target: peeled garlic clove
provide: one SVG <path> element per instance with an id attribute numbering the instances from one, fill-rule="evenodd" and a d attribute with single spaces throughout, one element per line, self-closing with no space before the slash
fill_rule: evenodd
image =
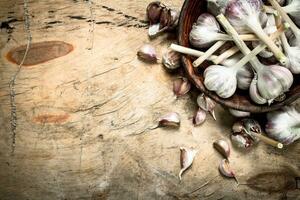
<path id="1" fill-rule="evenodd" d="M 171 127 L 178 128 L 180 125 L 180 115 L 178 113 L 174 112 L 170 113 L 169 113 L 163 116 L 159 119 L 159 123 L 158 126 L 161 127 Z"/>
<path id="2" fill-rule="evenodd" d="M 165 68 L 169 71 L 173 71 L 181 66 L 181 54 L 177 52 L 171 50 L 171 51 L 166 52 L 163 56 L 162 58 L 162 62 Z"/>
<path id="3" fill-rule="evenodd" d="M 204 95 L 205 94 L 201 94 L 199 95 L 198 95 L 197 99 L 197 103 L 199 107 L 205 111 L 209 112 L 216 121 L 216 118 L 214 110 L 216 105 L 215 101 L 214 101 L 210 98 Z"/>
<path id="4" fill-rule="evenodd" d="M 180 147 L 181 154 L 180 155 L 180 159 L 181 169 L 179 173 L 179 179 L 182 180 L 182 176 L 183 172 L 187 170 L 192 164 L 195 157 L 198 151 L 197 150 L 183 147 Z"/>
<path id="5" fill-rule="evenodd" d="M 235 178 L 235 174 L 231 168 L 229 163 L 227 159 L 223 159 L 220 164 L 219 167 L 219 169 L 220 173 L 226 177 L 231 178 Z"/>
<path id="6" fill-rule="evenodd" d="M 221 140 L 218 140 L 213 143 L 213 147 L 227 159 L 228 159 L 228 158 L 230 154 L 230 148 L 228 143 L 224 140 L 220 139 Z"/>
<path id="7" fill-rule="evenodd" d="M 143 45 L 137 53 L 138 58 L 147 62 L 153 63 L 157 62 L 157 56 L 156 51 L 154 47 L 148 44 L 144 44 L 146 45 Z"/>
<path id="8" fill-rule="evenodd" d="M 196 126 L 203 124 L 206 119 L 206 112 L 200 108 L 199 108 L 195 115 L 193 119 L 193 124 Z"/>
<path id="9" fill-rule="evenodd" d="M 251 115 L 251 113 L 249 112 L 241 111 L 233 109 L 229 109 L 229 111 L 233 116 L 238 117 L 246 117 Z"/>
<path id="10" fill-rule="evenodd" d="M 173 85 L 173 91 L 174 93 L 177 97 L 182 96 L 189 92 L 191 88 L 191 85 L 187 78 L 181 77 L 182 78 L 178 78 L 174 80 Z"/>

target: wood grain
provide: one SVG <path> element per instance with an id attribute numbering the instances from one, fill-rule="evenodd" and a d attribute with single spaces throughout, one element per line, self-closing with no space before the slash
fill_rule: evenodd
<path id="1" fill-rule="evenodd" d="M 0 0 L 0 20 L 1 24 L 0 39 L 1 54 L 0 65 L 0 200 L 71 199 L 222 199 L 278 199 L 284 196 L 295 200 L 299 195 L 299 189 L 281 190 L 286 182 L 270 188 L 280 188 L 274 192 L 244 185 L 237 186 L 234 180 L 229 180 L 219 175 L 217 167 L 222 157 L 211 147 L 214 140 L 222 138 L 229 140 L 230 127 L 234 119 L 219 105 L 216 112 L 217 122 L 209 116 L 204 125 L 197 127 L 192 126 L 191 118 L 197 109 L 194 97 L 188 95 L 176 100 L 172 92 L 172 81 L 177 76 L 168 74 L 159 64 L 146 64 L 136 59 L 136 52 L 145 43 L 150 43 L 156 47 L 160 56 L 176 38 L 174 34 L 165 34 L 153 40 L 148 40 L 145 18 L 145 8 L 150 1 L 138 0 L 134 1 L 104 0 L 99 1 L 53 0 L 28 1 L 28 6 L 32 44 L 47 41 L 62 41 L 73 46 L 74 50 L 63 56 L 30 66 L 22 67 L 15 81 L 15 98 L 17 119 L 14 151 L 12 155 L 12 143 L 10 95 L 9 83 L 19 66 L 7 60 L 6 56 L 9 51 L 26 44 L 26 33 L 24 29 L 23 0 Z M 230 160 L 240 180 L 246 183 L 251 178 L 263 173 L 271 172 L 283 174 L 290 170 L 289 181 L 299 172 L 299 142 L 281 151 L 265 145 L 261 144 L 246 153 L 234 148 Z M 180 169 L 179 156 L 181 145 L 200 149 L 192 167 L 183 175 L 183 181 L 179 182 L 177 175 Z M 182 122 L 179 130 L 161 129 L 149 130 L 160 116 L 171 111 L 175 111 L 181 114 Z M 164 2 L 179 9 L 183 1 L 169 0 Z M 205 183 L 203 187 L 191 193 Z"/>

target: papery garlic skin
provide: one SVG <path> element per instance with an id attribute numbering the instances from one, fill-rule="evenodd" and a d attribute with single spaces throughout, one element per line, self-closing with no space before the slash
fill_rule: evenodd
<path id="1" fill-rule="evenodd" d="M 269 136 L 287 145 L 292 143 L 300 138 L 300 114 L 294 107 L 290 106 L 283 109 L 279 111 L 276 111 L 268 113 L 267 116 L 268 121 L 265 128 L 266 131 Z"/>
<path id="2" fill-rule="evenodd" d="M 210 65 L 204 72 L 204 84 L 205 86 L 208 90 L 216 92 L 217 95 L 223 98 L 228 98 L 232 96 L 235 92 L 237 87 L 237 81 L 235 73 L 236 73 L 235 69 L 218 65 Z"/>

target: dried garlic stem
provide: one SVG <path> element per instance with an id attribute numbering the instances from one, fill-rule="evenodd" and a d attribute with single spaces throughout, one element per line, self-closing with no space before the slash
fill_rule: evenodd
<path id="1" fill-rule="evenodd" d="M 217 42 L 213 45 L 201 56 L 196 60 L 193 62 L 193 66 L 196 67 L 200 66 L 203 62 L 207 59 L 216 51 L 227 42 L 225 41 L 219 41 Z"/>
<path id="2" fill-rule="evenodd" d="M 205 52 L 200 51 L 185 47 L 175 44 L 171 44 L 170 49 L 174 50 L 175 51 L 180 53 L 189 55 L 197 57 L 201 57 L 204 53 Z M 206 60 L 213 60 L 217 58 L 219 56 L 213 55 L 212 55 Z"/>
<path id="3" fill-rule="evenodd" d="M 263 8 L 263 10 L 267 13 L 275 15 L 278 15 L 277 11 L 272 8 L 274 7 L 264 5 Z"/>
<path id="4" fill-rule="evenodd" d="M 239 48 L 235 46 L 232 47 L 224 52 L 225 53 L 220 54 L 217 58 L 218 59 L 213 60 L 214 64 L 218 64 L 224 61 L 225 60 L 238 52 L 239 52 Z"/>
<path id="5" fill-rule="evenodd" d="M 276 147 L 280 149 L 284 148 L 283 147 L 283 144 L 266 136 L 259 134 L 255 132 L 251 131 L 251 134 L 267 144 L 272 145 L 270 146 Z"/>
<path id="6" fill-rule="evenodd" d="M 241 66 L 245 65 L 247 63 L 251 60 L 258 54 L 268 46 L 265 44 L 260 44 L 249 53 L 240 60 L 237 64 L 239 64 Z M 280 28 L 274 33 L 270 35 L 270 38 L 273 40 L 277 38 L 281 35 L 283 35 L 284 31 L 289 27 L 288 24 L 285 23 L 284 26 L 280 26 Z"/>

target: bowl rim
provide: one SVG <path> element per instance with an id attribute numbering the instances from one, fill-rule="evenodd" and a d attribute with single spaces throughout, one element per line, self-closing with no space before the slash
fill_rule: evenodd
<path id="1" fill-rule="evenodd" d="M 280 102 L 275 102 L 277 103 L 269 106 L 267 105 L 262 105 L 254 104 L 252 101 L 249 107 L 249 105 L 244 105 L 241 103 L 234 103 L 230 100 L 221 98 L 215 93 L 207 90 L 193 69 L 192 64 L 190 60 L 188 55 L 182 55 L 182 58 L 181 58 L 183 66 L 186 72 L 189 79 L 197 88 L 198 89 L 206 95 L 214 100 L 218 103 L 232 109 L 249 112 L 254 113 L 262 113 L 277 110 L 289 104 L 290 104 L 296 100 L 300 97 L 300 90 L 295 94 L 293 94 L 286 98 L 284 101 Z M 194 0 L 185 0 L 182 7 L 179 18 L 178 27 L 178 44 L 186 47 L 190 47 L 185 45 L 184 44 L 184 21 L 188 11 L 187 9 L 190 2 L 191 1 L 196 1 Z M 200 1 L 206 1 L 204 0 L 197 0 Z"/>

